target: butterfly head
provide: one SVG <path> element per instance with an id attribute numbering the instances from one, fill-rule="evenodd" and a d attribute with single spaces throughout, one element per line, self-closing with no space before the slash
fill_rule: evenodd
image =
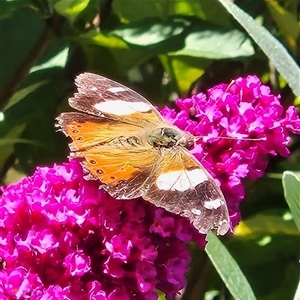
<path id="1" fill-rule="evenodd" d="M 149 134 L 147 138 L 149 144 L 155 147 L 162 147 L 171 148 L 171 147 L 179 145 L 189 149 L 189 148 L 193 147 L 196 140 L 196 138 L 190 134 L 179 129 L 174 127 L 162 127 L 156 129 Z"/>

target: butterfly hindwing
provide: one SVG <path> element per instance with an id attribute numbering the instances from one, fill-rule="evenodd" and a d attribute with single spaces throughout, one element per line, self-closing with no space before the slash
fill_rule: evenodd
<path id="1" fill-rule="evenodd" d="M 157 206 L 162 207 L 169 211 L 189 218 L 191 223 L 198 229 L 200 233 L 206 233 L 213 228 L 217 228 L 217 233 L 223 235 L 229 230 L 229 216 L 226 202 L 222 193 L 212 177 L 198 161 L 186 150 L 179 146 L 178 148 L 164 151 L 161 162 L 158 166 L 152 173 L 150 181 L 151 185 L 148 191 L 143 197 Z"/>

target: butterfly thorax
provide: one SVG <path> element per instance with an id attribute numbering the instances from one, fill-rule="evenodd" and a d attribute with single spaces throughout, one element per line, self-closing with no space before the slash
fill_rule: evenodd
<path id="1" fill-rule="evenodd" d="M 177 145 L 180 145 L 186 148 L 189 148 L 194 145 L 195 139 L 192 135 L 186 132 L 176 129 L 178 128 L 168 127 L 161 127 L 163 128 L 158 128 L 153 131 L 147 136 L 147 140 L 149 144 L 155 147 L 163 147 L 170 148 Z"/>

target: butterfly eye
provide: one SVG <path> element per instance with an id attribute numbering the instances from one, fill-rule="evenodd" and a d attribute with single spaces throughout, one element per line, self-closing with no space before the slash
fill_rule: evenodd
<path id="1" fill-rule="evenodd" d="M 161 131 L 161 135 L 165 137 L 169 138 L 173 140 L 177 140 L 181 138 L 182 136 L 182 134 L 174 129 L 172 128 L 162 128 Z"/>

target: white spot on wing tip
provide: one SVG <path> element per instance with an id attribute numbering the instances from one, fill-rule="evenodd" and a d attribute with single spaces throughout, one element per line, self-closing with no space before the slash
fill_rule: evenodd
<path id="1" fill-rule="evenodd" d="M 228 221 L 226 220 L 222 220 L 224 221 L 220 221 L 218 225 L 217 234 L 220 235 L 225 235 L 229 230 L 230 226 Z"/>
<path id="2" fill-rule="evenodd" d="M 201 211 L 201 210 L 194 208 L 192 209 L 192 213 L 198 216 L 200 216 L 202 214 Z"/>
<path id="3" fill-rule="evenodd" d="M 207 209 L 215 209 L 219 208 L 222 204 L 223 201 L 220 199 L 214 199 L 216 200 L 205 201 L 204 203 L 204 207 Z"/>
<path id="4" fill-rule="evenodd" d="M 110 87 L 112 88 L 108 88 L 107 91 L 114 93 L 122 92 L 126 91 L 126 88 L 120 87 Z"/>

